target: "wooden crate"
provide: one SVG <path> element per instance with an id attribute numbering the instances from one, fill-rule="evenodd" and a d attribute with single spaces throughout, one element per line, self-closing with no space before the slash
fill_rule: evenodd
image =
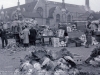
<path id="1" fill-rule="evenodd" d="M 75 63 L 78 64 L 83 64 L 83 57 L 81 56 L 74 56 Z"/>

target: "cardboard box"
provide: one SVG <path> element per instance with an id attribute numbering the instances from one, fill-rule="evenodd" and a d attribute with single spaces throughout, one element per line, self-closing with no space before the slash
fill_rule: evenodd
<path id="1" fill-rule="evenodd" d="M 53 47 L 59 47 L 59 45 L 60 47 L 59 38 L 52 38 L 52 41 Z"/>

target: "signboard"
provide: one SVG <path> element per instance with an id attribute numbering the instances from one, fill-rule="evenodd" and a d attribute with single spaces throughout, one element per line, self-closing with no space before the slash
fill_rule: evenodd
<path id="1" fill-rule="evenodd" d="M 58 32 L 58 37 L 63 37 L 64 35 L 64 33 L 65 31 L 61 29 L 59 29 Z"/>

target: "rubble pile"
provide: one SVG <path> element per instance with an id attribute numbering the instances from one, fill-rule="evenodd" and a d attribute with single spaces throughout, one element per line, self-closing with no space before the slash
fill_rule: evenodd
<path id="1" fill-rule="evenodd" d="M 96 46 L 98 47 L 94 48 L 88 59 L 85 61 L 87 64 L 90 64 L 94 66 L 100 66 L 100 47 Z"/>
<path id="2" fill-rule="evenodd" d="M 84 72 L 80 72 L 76 75 L 96 75 L 94 73 Z"/>
<path id="3" fill-rule="evenodd" d="M 25 58 L 20 60 L 21 63 L 19 67 L 15 72 L 15 75 L 77 75 L 79 72 L 76 66 L 76 63 L 74 62 L 73 55 L 65 48 L 61 49 L 61 50 L 57 52 L 50 50 L 44 50 L 46 49 L 42 50 L 37 50 L 30 52 L 30 54 L 25 56 Z"/>
<path id="4" fill-rule="evenodd" d="M 31 46 L 27 48 L 26 48 L 22 46 L 18 46 L 15 42 L 11 42 L 13 43 L 9 43 L 3 50 L 2 48 L 2 51 L 6 51 L 10 53 L 14 53 L 22 51 L 27 51 L 25 50 L 30 51 L 35 51 L 36 49 L 36 47 L 35 46 Z"/>
<path id="5" fill-rule="evenodd" d="M 9 44 L 5 47 L 5 50 L 10 52 L 13 53 L 20 51 L 22 51 L 26 49 L 22 47 L 20 47 L 15 43 L 11 43 Z"/>

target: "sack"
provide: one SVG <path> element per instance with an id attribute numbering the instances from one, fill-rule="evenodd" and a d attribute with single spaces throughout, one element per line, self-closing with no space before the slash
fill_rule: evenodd
<path id="1" fill-rule="evenodd" d="M 21 37 L 19 38 L 24 39 L 24 36 L 22 35 L 19 36 Z"/>

